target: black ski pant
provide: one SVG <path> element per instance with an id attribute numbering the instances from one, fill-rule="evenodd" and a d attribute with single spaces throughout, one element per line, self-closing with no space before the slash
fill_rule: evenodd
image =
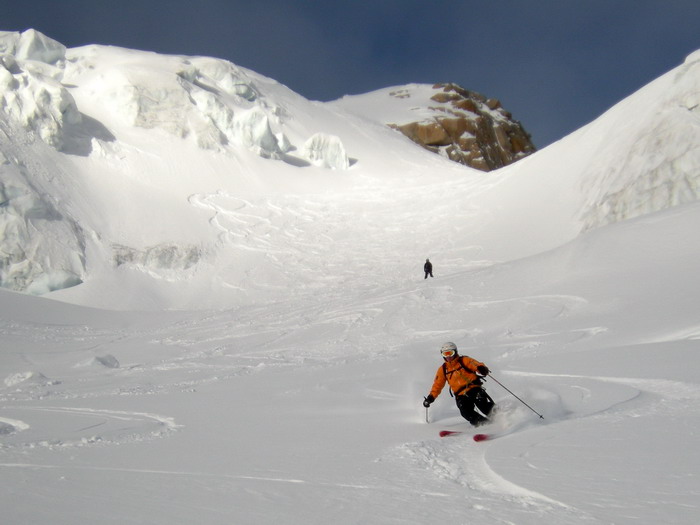
<path id="1" fill-rule="evenodd" d="M 488 394 L 480 387 L 471 388 L 465 395 L 459 395 L 455 396 L 456 403 L 461 415 L 474 426 L 478 426 L 488 421 L 488 416 L 491 412 L 495 404 Z M 477 413 L 476 409 L 480 410 Z"/>

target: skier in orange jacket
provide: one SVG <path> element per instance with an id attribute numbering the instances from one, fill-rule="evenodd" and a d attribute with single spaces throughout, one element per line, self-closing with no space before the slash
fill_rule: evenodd
<path id="1" fill-rule="evenodd" d="M 447 342 L 442 345 L 440 352 L 445 362 L 438 368 L 432 388 L 428 396 L 424 398 L 423 406 L 428 407 L 438 397 L 447 382 L 450 388 L 450 394 L 454 395 L 456 403 L 461 415 L 475 427 L 489 421 L 488 417 L 495 404 L 483 388 L 481 379 L 489 374 L 489 369 L 481 362 L 467 356 L 459 356 L 455 343 Z"/>

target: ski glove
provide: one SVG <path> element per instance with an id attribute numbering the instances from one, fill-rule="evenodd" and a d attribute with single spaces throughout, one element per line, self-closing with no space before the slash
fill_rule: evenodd
<path id="1" fill-rule="evenodd" d="M 435 399 L 432 395 L 428 395 L 428 396 L 424 398 L 423 405 L 424 407 L 428 408 Z"/>
<path id="2" fill-rule="evenodd" d="M 481 377 L 484 377 L 488 375 L 490 371 L 489 370 L 486 366 L 482 365 L 478 366 L 476 370 L 476 374 Z"/>

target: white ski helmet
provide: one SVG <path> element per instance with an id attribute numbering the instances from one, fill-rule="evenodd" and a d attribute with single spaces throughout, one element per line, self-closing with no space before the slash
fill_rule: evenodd
<path id="1" fill-rule="evenodd" d="M 440 350 L 441 354 L 444 352 L 448 352 L 452 351 L 457 352 L 457 346 L 452 342 L 447 342 L 442 345 L 442 346 Z"/>

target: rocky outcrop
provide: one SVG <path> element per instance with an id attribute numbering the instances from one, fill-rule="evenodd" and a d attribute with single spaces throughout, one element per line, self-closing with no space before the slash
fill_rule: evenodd
<path id="1" fill-rule="evenodd" d="M 529 135 L 518 121 L 513 120 L 512 115 L 501 107 L 501 103 L 495 99 L 489 99 L 477 93 L 469 91 L 453 83 L 434 85 L 435 94 L 431 97 L 430 116 L 414 122 L 390 125 L 418 144 L 433 152 L 438 153 L 456 162 L 485 171 L 490 171 L 510 164 L 536 151 Z M 404 89 L 391 92 L 392 96 L 400 98 L 408 96 Z"/>

